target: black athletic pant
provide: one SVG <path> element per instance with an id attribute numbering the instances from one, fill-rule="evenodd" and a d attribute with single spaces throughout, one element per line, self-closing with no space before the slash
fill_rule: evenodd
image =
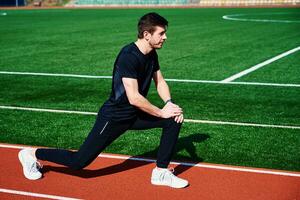
<path id="1" fill-rule="evenodd" d="M 87 166 L 110 144 L 127 130 L 140 130 L 154 128 L 163 128 L 157 158 L 157 166 L 161 168 L 166 168 L 169 164 L 175 148 L 181 126 L 181 123 L 176 123 L 173 118 L 164 119 L 152 116 L 147 114 L 139 115 L 137 119 L 124 121 L 118 121 L 106 120 L 101 117 L 99 112 L 93 128 L 78 151 L 77 152 L 59 149 L 37 149 L 36 154 L 37 159 L 44 160 L 67 166 L 73 169 L 79 170 Z"/>

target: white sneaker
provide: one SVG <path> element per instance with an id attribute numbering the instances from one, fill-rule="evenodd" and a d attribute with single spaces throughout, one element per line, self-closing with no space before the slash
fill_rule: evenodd
<path id="1" fill-rule="evenodd" d="M 30 154 L 31 149 L 24 149 L 19 152 L 18 157 L 22 165 L 23 169 L 24 176 L 28 179 L 32 180 L 36 180 L 41 178 L 42 177 L 42 173 L 39 170 L 41 167 L 40 163 Z"/>
<path id="2" fill-rule="evenodd" d="M 168 186 L 174 188 L 183 188 L 188 186 L 188 181 L 180 178 L 176 176 L 173 174 L 174 170 L 175 169 L 158 169 L 157 167 L 155 168 L 154 168 L 152 172 L 151 183 L 154 185 Z"/>

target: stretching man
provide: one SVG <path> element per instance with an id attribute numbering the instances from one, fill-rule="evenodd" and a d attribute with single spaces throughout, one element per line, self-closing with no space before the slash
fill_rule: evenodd
<path id="1" fill-rule="evenodd" d="M 162 128 L 162 136 L 161 136 L 156 165 L 152 172 L 151 183 L 155 185 L 163 185 L 175 188 L 183 188 L 188 185 L 188 181 L 177 177 L 173 173 L 168 167 L 176 145 L 181 125 L 184 119 L 182 109 L 177 105 L 172 102 L 169 88 L 161 73 L 156 50 L 161 48 L 166 39 L 166 30 L 169 22 L 164 18 L 156 13 L 148 13 L 140 18 L 138 25 L 138 39 L 122 48 L 116 59 L 114 64 L 111 95 L 99 110 L 95 124 L 88 136 L 77 152 L 59 149 L 24 149 L 19 152 L 19 159 L 23 167 L 23 171 L 26 178 L 33 180 L 41 178 L 42 174 L 39 170 L 39 164 L 38 160 L 43 160 L 52 162 L 66 166 L 76 170 L 80 170 L 88 165 L 110 144 L 127 130 L 138 130 L 154 128 Z M 152 78 L 154 80 L 158 94 L 165 103 L 164 107 L 161 109 L 150 103 L 146 98 Z"/>

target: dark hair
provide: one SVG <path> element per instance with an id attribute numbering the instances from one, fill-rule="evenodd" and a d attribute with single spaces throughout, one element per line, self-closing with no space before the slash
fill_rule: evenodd
<path id="1" fill-rule="evenodd" d="M 144 37 L 143 35 L 144 31 L 146 31 L 152 34 L 155 30 L 155 26 L 159 26 L 164 27 L 168 26 L 168 22 L 165 18 L 154 12 L 150 12 L 152 13 L 148 13 L 141 17 L 138 23 L 138 38 L 140 38 L 140 39 Z"/>

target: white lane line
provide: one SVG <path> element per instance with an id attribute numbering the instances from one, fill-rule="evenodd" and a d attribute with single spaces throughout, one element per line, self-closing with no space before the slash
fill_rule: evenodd
<path id="1" fill-rule="evenodd" d="M 5 193 L 13 194 L 18 195 L 29 196 L 34 197 L 38 197 L 50 199 L 61 200 L 79 200 L 81 199 L 73 198 L 66 197 L 60 196 L 52 195 L 37 193 L 28 192 L 24 191 L 13 190 L 9 189 L 0 188 L 0 192 Z"/>
<path id="2" fill-rule="evenodd" d="M 210 124 L 225 125 L 244 126 L 256 127 L 273 128 L 292 129 L 300 129 L 300 126 L 279 125 L 261 124 L 252 123 L 234 122 L 220 121 L 202 120 L 188 119 L 183 120 L 186 122 L 193 123 Z M 86 112 L 78 111 L 64 110 L 48 109 L 34 108 L 26 107 L 6 106 L 0 106 L 0 109 L 19 110 L 41 112 L 59 113 L 72 114 L 91 115 L 97 115 L 97 113 L 95 112 Z"/>
<path id="3" fill-rule="evenodd" d="M 170 164 L 187 166 L 192 167 L 206 168 L 224 170 L 234 171 L 245 172 L 258 173 L 265 174 L 278 175 L 285 176 L 300 177 L 300 173 L 294 172 L 296 173 L 278 170 L 269 170 L 253 168 L 241 167 L 232 166 L 220 165 L 209 164 L 207 163 L 201 164 L 182 162 L 173 162 L 173 160 Z M 157 160 L 144 158 L 136 157 L 125 156 L 106 154 L 101 154 L 97 157 L 110 158 L 116 159 L 131 160 L 138 161 L 155 163 L 156 161 Z"/>
<path id="4" fill-rule="evenodd" d="M 295 48 L 283 53 L 265 61 L 256 65 L 236 74 L 225 79 L 221 81 L 221 82 L 225 83 L 233 81 L 254 71 L 258 69 L 275 61 L 287 56 L 300 50 L 300 46 L 299 46 Z"/>
<path id="5" fill-rule="evenodd" d="M 243 167 L 239 166 L 234 166 L 218 164 L 203 163 L 201 164 L 185 162 L 176 162 L 172 161 L 171 164 L 177 165 L 181 165 L 185 166 L 194 167 L 204 168 L 215 169 L 232 171 L 245 172 L 264 174 L 277 175 L 283 176 L 300 177 L 300 173 L 298 172 L 279 170 L 264 169 L 258 168 Z M 155 159 L 151 159 L 140 157 L 136 157 L 130 156 L 120 155 L 105 153 L 101 153 L 98 157 L 114 159 L 125 160 L 129 160 L 154 163 L 157 161 Z M 0 148 L 21 149 L 30 147 L 30 146 L 15 145 L 9 144 L 1 144 L 0 142 Z M 33 148 L 38 148 L 36 147 L 31 147 Z M 45 147 L 40 147 L 43 148 Z"/>
<path id="6" fill-rule="evenodd" d="M 265 86 L 284 87 L 300 87 L 300 84 L 290 84 L 270 83 L 250 82 L 225 82 L 219 81 L 203 80 L 183 79 L 165 79 L 166 81 L 171 82 L 190 83 L 197 83 L 216 84 L 224 84 L 243 85 L 250 85 Z M 110 79 L 113 77 L 109 76 L 96 76 L 88 75 L 68 74 L 64 74 L 48 73 L 44 73 L 26 72 L 22 72 L 4 71 L 0 71 L 0 74 L 15 75 L 22 75 L 39 76 L 43 76 L 62 77 L 83 78 L 94 79 Z"/>

